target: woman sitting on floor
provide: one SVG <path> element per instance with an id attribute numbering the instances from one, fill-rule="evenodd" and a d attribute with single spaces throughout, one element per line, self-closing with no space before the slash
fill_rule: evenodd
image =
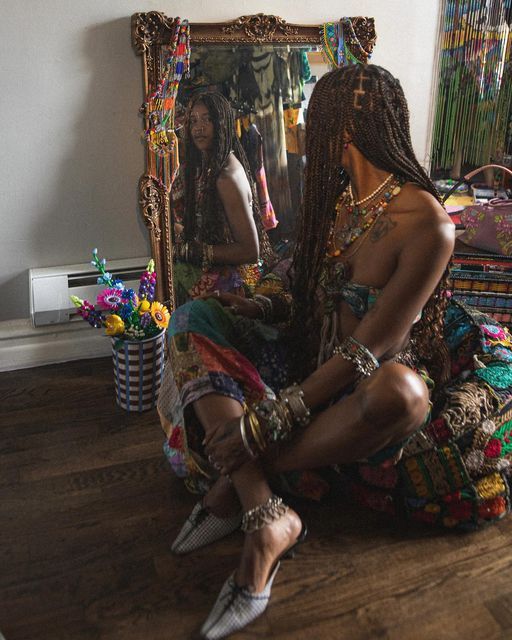
<path id="1" fill-rule="evenodd" d="M 299 515 L 271 489 L 297 472 L 329 467 L 339 472 L 352 463 L 398 467 L 401 451 L 430 422 L 432 388 L 442 389 L 450 375 L 450 358 L 443 331 L 448 300 L 446 293 L 447 270 L 454 244 L 454 227 L 440 203 L 436 189 L 414 156 L 410 138 L 407 105 L 399 82 L 381 67 L 354 65 L 325 74 L 316 84 L 308 109 L 304 205 L 292 271 L 292 296 L 284 292 L 249 299 L 218 291 L 213 297 L 188 303 L 174 312 L 170 332 L 170 358 L 174 379 L 160 403 L 171 426 L 168 454 L 176 472 L 183 477 L 191 490 L 204 494 L 172 545 L 175 553 L 186 553 L 219 539 L 241 526 L 246 535 L 238 568 L 227 580 L 201 632 L 204 638 L 221 638 L 247 625 L 265 610 L 280 560 L 304 537 L 306 529 Z M 434 481 L 434 498 L 442 499 L 442 487 Z"/>

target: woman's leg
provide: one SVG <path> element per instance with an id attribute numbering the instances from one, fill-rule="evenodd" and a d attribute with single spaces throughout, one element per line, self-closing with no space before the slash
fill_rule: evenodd
<path id="1" fill-rule="evenodd" d="M 301 531 L 301 520 L 293 510 L 289 509 L 283 516 L 260 529 L 245 535 L 244 545 L 241 560 L 236 575 L 236 583 L 257 593 L 264 589 L 272 568 L 279 556 L 295 543 Z M 231 474 L 231 483 L 245 512 L 265 503 L 273 495 L 258 461 L 250 461 Z M 209 394 L 196 401 L 194 407 L 197 416 L 203 425 L 207 437 L 219 426 L 234 418 L 239 418 L 244 410 L 237 401 L 215 394 Z M 226 490 L 224 498 L 233 499 Z M 205 505 L 210 506 L 208 502 L 209 494 L 205 497 Z M 222 493 L 218 492 L 216 498 L 222 498 Z M 223 507 L 219 504 L 217 510 Z"/>
<path id="2" fill-rule="evenodd" d="M 229 397 L 211 393 L 204 396 L 193 403 L 194 410 L 205 431 L 206 437 L 213 432 L 220 425 L 232 419 L 238 418 L 242 415 L 243 409 L 239 402 Z M 218 517 L 223 518 L 231 516 L 240 510 L 240 502 L 232 482 L 225 476 L 220 476 L 203 498 L 203 506 Z"/>
<path id="3" fill-rule="evenodd" d="M 429 408 L 429 396 L 427 386 L 417 374 L 403 365 L 395 363 L 386 363 L 372 376 L 361 383 L 351 395 L 324 411 L 302 432 L 295 439 L 279 447 L 279 454 L 264 461 L 265 473 L 258 461 L 248 462 L 231 474 L 233 484 L 245 512 L 264 502 L 272 495 L 265 475 L 294 470 L 302 470 L 352 462 L 371 455 L 387 446 L 398 442 L 411 434 L 421 426 Z M 302 526 L 296 513 L 290 510 L 285 516 L 260 530 L 245 536 L 244 548 L 236 579 L 239 584 L 249 585 L 256 591 L 262 591 L 275 560 L 298 538 Z M 196 402 L 194 406 L 207 434 L 229 420 L 241 416 L 242 408 L 237 402 L 226 398 L 219 402 L 219 396 L 209 395 Z"/>
<path id="4" fill-rule="evenodd" d="M 382 365 L 372 376 L 360 383 L 352 394 L 325 410 L 291 441 L 283 444 L 266 459 L 265 466 L 268 473 L 280 473 L 293 470 L 306 470 L 334 464 L 346 464 L 368 457 L 388 446 L 399 442 L 413 433 L 422 425 L 429 410 L 429 393 L 425 382 L 412 370 L 401 364 L 390 362 Z"/>

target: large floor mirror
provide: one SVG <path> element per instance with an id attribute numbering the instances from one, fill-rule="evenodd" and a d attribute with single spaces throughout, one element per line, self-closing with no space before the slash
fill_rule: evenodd
<path id="1" fill-rule="evenodd" d="M 190 25 L 190 76 L 181 79 L 176 100 L 175 129 L 179 141 L 184 111 L 191 96 L 199 90 L 215 90 L 223 94 L 230 102 L 235 114 L 238 135 L 247 153 L 253 172 L 263 171 L 266 188 L 266 201 L 261 203 L 263 222 L 273 246 L 282 250 L 293 243 L 301 198 L 304 157 L 305 124 L 309 99 L 316 80 L 336 62 L 333 58 L 333 33 L 343 25 L 345 32 L 345 50 L 347 55 L 370 57 L 376 39 L 374 19 L 364 17 L 344 18 L 337 22 L 311 26 L 291 24 L 276 16 L 258 14 L 241 17 L 229 23 L 199 23 Z M 174 307 L 173 250 L 174 225 L 183 191 L 179 170 L 173 177 L 166 175 L 165 163 L 160 164 L 157 171 L 148 153 L 146 169 L 139 182 L 141 212 L 150 235 L 151 249 L 159 277 L 159 296 Z M 132 38 L 135 49 L 142 57 L 145 96 L 156 87 L 161 75 L 174 29 L 174 20 L 158 12 L 136 13 L 132 18 Z"/>

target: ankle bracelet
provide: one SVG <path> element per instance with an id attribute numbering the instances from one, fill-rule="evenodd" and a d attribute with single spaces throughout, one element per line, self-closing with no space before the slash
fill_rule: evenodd
<path id="1" fill-rule="evenodd" d="M 271 523 L 281 518 L 288 510 L 288 506 L 284 504 L 281 498 L 273 494 L 266 502 L 248 511 L 243 514 L 241 527 L 242 531 L 249 533 L 258 530 Z"/>

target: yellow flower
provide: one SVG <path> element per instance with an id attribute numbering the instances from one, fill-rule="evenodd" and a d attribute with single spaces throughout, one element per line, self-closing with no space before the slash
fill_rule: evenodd
<path id="1" fill-rule="evenodd" d="M 154 300 L 151 305 L 151 309 L 150 309 L 152 317 L 156 325 L 161 328 L 166 328 L 168 325 L 170 317 L 170 313 L 166 307 L 160 303 Z"/>
<path id="2" fill-rule="evenodd" d="M 123 320 L 117 315 L 114 314 L 107 316 L 105 321 L 106 327 L 106 334 L 112 336 L 122 334 L 125 330 L 125 326 Z"/>
<path id="3" fill-rule="evenodd" d="M 148 300 L 144 299 L 140 303 L 138 310 L 140 315 L 142 315 L 150 310 L 151 304 Z"/>

